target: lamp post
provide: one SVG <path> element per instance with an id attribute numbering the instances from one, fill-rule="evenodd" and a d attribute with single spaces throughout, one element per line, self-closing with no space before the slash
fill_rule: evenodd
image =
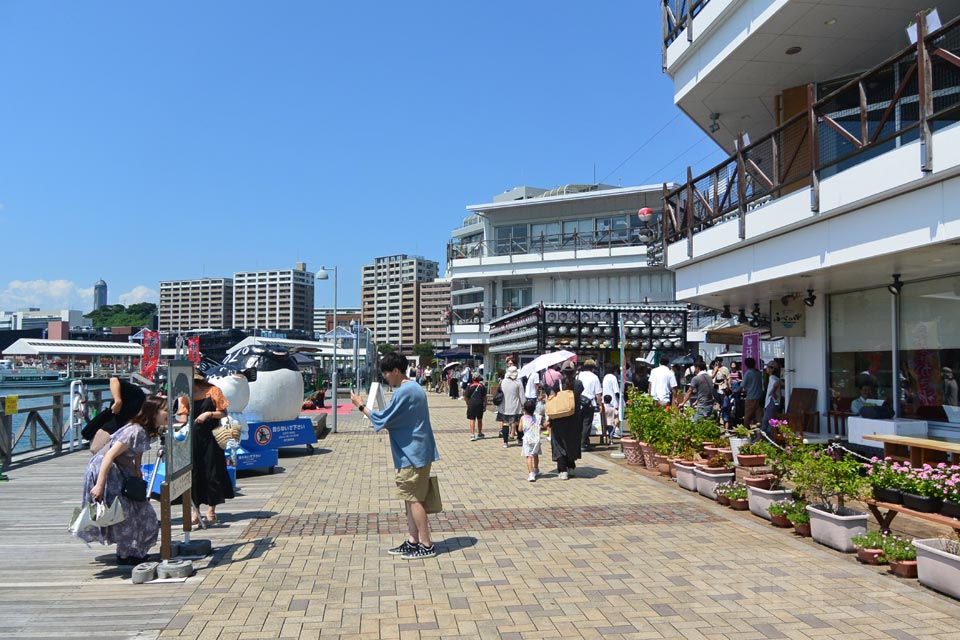
<path id="1" fill-rule="evenodd" d="M 359 393 L 360 385 L 358 361 L 359 333 L 360 327 L 354 318 L 350 322 L 350 330 L 353 335 L 353 371 L 355 380 L 354 384 L 354 388 L 358 394 Z"/>
<path id="2" fill-rule="evenodd" d="M 337 358 L 337 267 L 321 267 L 316 276 L 316 280 L 327 280 L 329 277 L 328 270 L 333 272 L 333 321 L 334 327 L 333 333 L 334 337 L 333 342 L 333 365 L 331 378 L 333 395 L 333 403 L 331 414 L 332 418 L 331 433 L 337 433 L 337 421 L 338 407 L 337 403 L 338 389 Z"/>

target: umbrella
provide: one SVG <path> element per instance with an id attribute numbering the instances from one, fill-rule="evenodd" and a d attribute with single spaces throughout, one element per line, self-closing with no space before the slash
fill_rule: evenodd
<path id="1" fill-rule="evenodd" d="M 522 367 L 519 372 L 519 377 L 528 377 L 533 373 L 568 360 L 572 360 L 576 361 L 577 357 L 575 353 L 563 350 L 553 352 L 544 354 L 539 356 Z"/>
<path id="2" fill-rule="evenodd" d="M 717 357 L 732 358 L 740 358 L 743 354 L 739 352 L 724 352 L 719 354 L 718 353 Z"/>
<path id="3" fill-rule="evenodd" d="M 444 372 L 452 368 L 459 367 L 463 365 L 459 362 L 453 362 L 451 363 L 446 365 L 443 369 Z"/>

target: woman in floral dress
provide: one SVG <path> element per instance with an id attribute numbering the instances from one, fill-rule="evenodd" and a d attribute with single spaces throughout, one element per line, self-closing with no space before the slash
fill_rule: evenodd
<path id="1" fill-rule="evenodd" d="M 116 499 L 120 500 L 124 515 L 124 521 L 107 527 L 91 527 L 78 532 L 77 537 L 86 542 L 97 542 L 117 545 L 117 560 L 119 564 L 133 565 L 146 561 L 149 550 L 158 540 L 159 525 L 155 510 L 148 500 L 136 501 L 120 495 L 124 477 L 142 477 L 141 468 L 142 454 L 150 449 L 149 441 L 159 435 L 160 428 L 167 423 L 166 400 L 154 397 L 146 400 L 137 415 L 127 424 L 114 433 L 107 444 L 92 458 L 87 467 L 84 480 L 83 507 L 98 501 L 110 506 Z"/>

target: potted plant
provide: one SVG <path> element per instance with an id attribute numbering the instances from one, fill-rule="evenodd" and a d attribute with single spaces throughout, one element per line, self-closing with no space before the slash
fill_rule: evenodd
<path id="1" fill-rule="evenodd" d="M 864 564 L 877 565 L 886 563 L 887 559 L 884 550 L 887 543 L 887 535 L 879 531 L 874 531 L 852 536 L 851 541 L 856 551 L 858 560 Z"/>
<path id="2" fill-rule="evenodd" d="M 726 496 L 730 501 L 730 507 L 735 510 L 747 510 L 749 506 L 747 498 L 747 487 L 740 483 L 735 482 L 731 486 L 727 492 L 726 490 Z"/>
<path id="3" fill-rule="evenodd" d="M 875 500 L 892 504 L 902 504 L 902 487 L 904 474 L 900 470 L 900 464 L 889 457 L 882 459 L 874 456 L 867 468 L 867 479 L 873 490 L 873 496 Z"/>
<path id="4" fill-rule="evenodd" d="M 850 552 L 854 550 L 851 537 L 866 532 L 868 514 L 847 508 L 845 503 L 860 498 L 867 490 L 867 479 L 860 476 L 861 464 L 837 447 L 804 451 L 792 464 L 791 474 L 796 487 L 812 503 L 807 506 L 810 519 L 812 537 L 818 542 L 842 552 Z"/>
<path id="5" fill-rule="evenodd" d="M 629 464 L 642 464 L 649 468 L 655 468 L 652 449 L 647 441 L 648 431 L 652 434 L 657 432 L 663 419 L 664 410 L 654 400 L 651 396 L 636 389 L 631 389 L 624 410 L 631 437 L 622 439 L 624 450 Z"/>
<path id="6" fill-rule="evenodd" d="M 748 498 L 751 512 L 755 515 L 769 520 L 771 516 L 769 506 L 775 502 L 791 498 L 793 493 L 791 490 L 784 488 L 783 483 L 788 474 L 793 460 L 798 457 L 803 450 L 803 446 L 798 436 L 790 430 L 781 430 L 786 445 L 782 450 L 775 446 L 766 442 L 757 443 L 750 445 L 751 449 L 758 452 L 756 455 L 764 457 L 770 463 L 770 473 L 765 475 L 770 483 L 765 487 L 748 483 Z M 741 453 L 738 459 L 743 460 L 745 454 Z"/>
<path id="7" fill-rule="evenodd" d="M 750 442 L 751 430 L 744 425 L 739 425 L 733 430 L 733 434 L 729 436 L 729 444 L 734 461 L 735 460 L 740 447 L 746 445 Z"/>
<path id="8" fill-rule="evenodd" d="M 913 542 L 897 536 L 887 536 L 884 543 L 884 555 L 889 562 L 892 572 L 899 577 L 908 578 L 918 578 L 918 571 L 917 550 Z"/>
<path id="9" fill-rule="evenodd" d="M 775 526 L 783 528 L 788 528 L 792 526 L 788 516 L 789 508 L 793 501 L 788 499 L 771 503 L 768 508 L 771 523 Z"/>
<path id="10" fill-rule="evenodd" d="M 766 462 L 767 444 L 763 442 L 746 444 L 739 447 L 735 457 L 737 464 L 744 467 L 754 467 L 761 466 Z"/>
<path id="11" fill-rule="evenodd" d="M 960 468 L 953 466 L 944 482 L 944 499 L 941 508 L 940 514 L 960 520 Z"/>
<path id="12" fill-rule="evenodd" d="M 735 473 L 724 456 L 718 455 L 704 462 L 697 464 L 694 470 L 697 491 L 703 496 L 725 504 L 719 497 L 716 490 L 719 485 L 733 482 L 735 478 Z"/>
<path id="13" fill-rule="evenodd" d="M 723 506 L 730 506 L 730 500 L 727 496 L 727 492 L 730 491 L 735 483 L 732 477 L 730 480 L 717 483 L 714 488 L 715 497 L 718 503 Z"/>
<path id="14" fill-rule="evenodd" d="M 674 467 L 676 471 L 677 485 L 690 491 L 697 491 L 697 483 L 695 473 L 694 453 L 693 450 L 687 450 L 682 452 L 674 462 Z"/>
<path id="15" fill-rule="evenodd" d="M 940 469 L 933 468 L 928 464 L 924 464 L 922 468 L 912 468 L 910 472 L 904 475 L 902 490 L 903 505 L 912 510 L 925 513 L 936 513 L 940 511 L 944 495 L 944 479 Z"/>
<path id="16" fill-rule="evenodd" d="M 791 500 L 782 502 L 788 502 L 785 506 L 787 518 L 793 524 L 795 534 L 802 537 L 811 537 L 809 512 L 807 510 L 807 502 L 800 500 Z"/>
<path id="17" fill-rule="evenodd" d="M 919 539 L 913 541 L 916 551 L 917 566 L 920 583 L 935 590 L 955 598 L 960 598 L 960 539 L 934 538 L 932 539 Z"/>

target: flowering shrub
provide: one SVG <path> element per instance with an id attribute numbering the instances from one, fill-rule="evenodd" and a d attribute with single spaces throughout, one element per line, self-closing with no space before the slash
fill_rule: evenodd
<path id="1" fill-rule="evenodd" d="M 888 534 L 878 531 L 872 531 L 851 537 L 851 541 L 856 549 L 883 549 L 887 542 Z"/>
<path id="2" fill-rule="evenodd" d="M 804 524 L 809 522 L 809 515 L 806 510 L 807 503 L 803 500 L 785 499 L 773 503 L 768 507 L 768 511 L 773 515 L 783 515 L 794 524 Z"/>
<path id="3" fill-rule="evenodd" d="M 890 535 L 892 536 L 886 536 L 882 548 L 887 559 L 897 561 L 916 560 L 916 550 L 913 544 L 910 540 Z"/>
<path id="4" fill-rule="evenodd" d="M 882 459 L 874 457 L 867 467 L 867 480 L 875 488 L 899 489 L 908 493 L 931 498 L 942 498 L 954 501 L 960 501 L 960 465 L 949 466 L 942 462 L 934 466 L 925 463 L 922 467 L 914 467 L 908 462 L 899 462 L 889 457 Z"/>
<path id="5" fill-rule="evenodd" d="M 735 481 L 724 494 L 728 498 L 732 501 L 735 500 L 742 500 L 747 499 L 748 493 L 746 485 Z"/>
<path id="6" fill-rule="evenodd" d="M 865 493 L 867 484 L 866 479 L 860 476 L 861 464 L 842 450 L 831 446 L 824 449 L 803 450 L 791 465 L 791 475 L 797 489 L 813 504 L 831 513 L 840 514 L 845 513 L 845 502 L 858 499 Z"/>
<path id="7" fill-rule="evenodd" d="M 788 512 L 794 501 L 789 499 L 785 499 L 771 503 L 768 507 L 768 511 L 771 515 L 782 516 L 787 516 Z"/>
<path id="8" fill-rule="evenodd" d="M 733 481 L 718 483 L 714 489 L 714 493 L 719 496 L 720 495 L 728 495 L 728 492 L 732 490 L 737 483 Z"/>

